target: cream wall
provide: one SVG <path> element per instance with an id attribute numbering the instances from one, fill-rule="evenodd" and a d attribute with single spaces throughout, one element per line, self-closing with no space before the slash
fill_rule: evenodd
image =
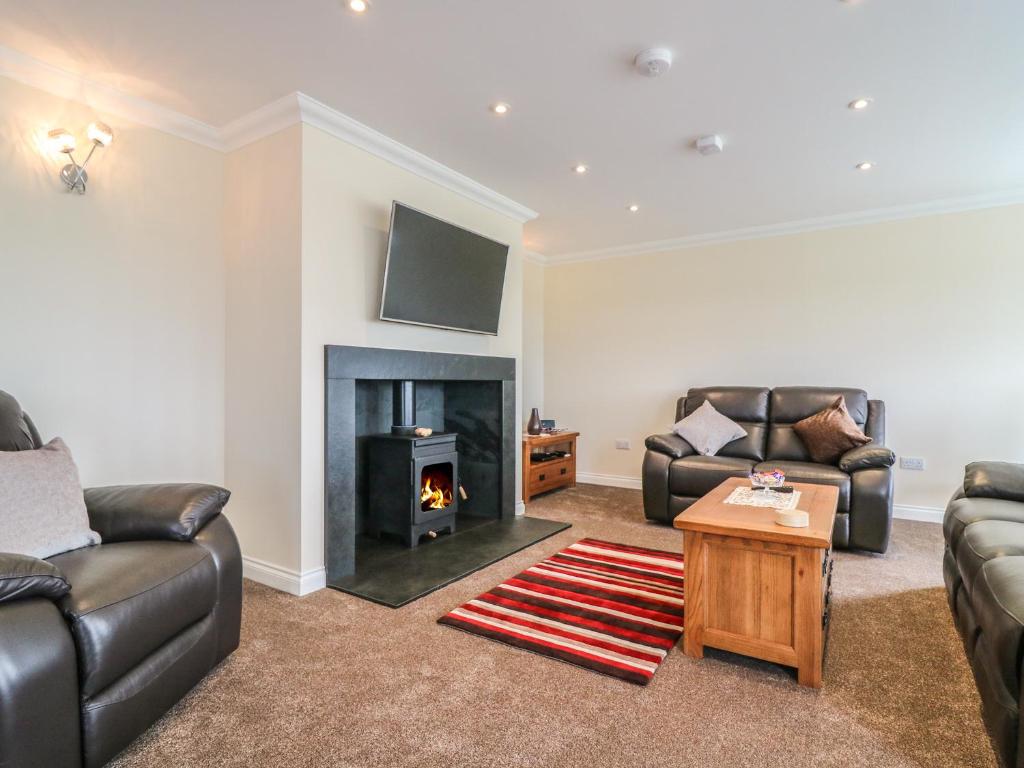
<path id="1" fill-rule="evenodd" d="M 224 309 L 225 271 L 221 251 L 223 162 L 220 153 L 0 77 L 0 287 L 0 387 L 16 396 L 35 419 L 45 440 L 60 434 L 69 444 L 86 485 L 167 481 L 224 482 Z M 56 177 L 65 160 L 40 151 L 40 141 L 49 128 L 66 127 L 84 146 L 86 125 L 97 118 L 109 123 L 116 134 L 113 145 L 92 157 L 87 194 L 69 194 Z"/>
<path id="2" fill-rule="evenodd" d="M 928 467 L 922 472 L 896 470 L 896 504 L 939 509 L 962 477 L 964 463 L 982 458 L 1024 462 L 1024 334 L 1024 207 L 1017 206 L 702 247 L 672 252 L 552 266 L 546 269 L 544 356 L 546 414 L 580 431 L 579 469 L 613 483 L 639 479 L 645 435 L 669 430 L 676 398 L 692 386 L 723 384 L 775 386 L 790 384 L 855 386 L 887 402 L 889 445 L 900 455 L 925 457 Z M 632 440 L 631 451 L 615 450 L 617 437 Z"/>
<path id="3" fill-rule="evenodd" d="M 317 129 L 299 123 L 225 154 L 0 78 L 0 161 L 0 266 L 5 297 L 0 306 L 0 386 L 20 398 L 47 437 L 60 433 L 70 443 L 86 484 L 200 480 L 228 486 L 234 495 L 227 510 L 240 540 L 248 575 L 284 589 L 306 591 L 323 583 L 323 345 L 346 344 L 513 357 L 522 380 L 523 318 L 521 223 Z M 391 200 L 397 199 L 511 245 L 499 334 L 492 337 L 380 322 L 377 317 Z M 83 140 L 86 124 L 102 118 L 115 128 L 115 145 L 93 158 L 88 195 L 67 194 L 55 176 L 62 161 L 42 154 L 37 145 L 50 127 L 67 126 Z M 532 332 L 535 344 L 541 335 L 535 319 Z"/>
<path id="4" fill-rule="evenodd" d="M 517 400 L 521 403 L 522 311 L 522 224 L 315 128 L 304 124 L 302 131 L 302 549 L 301 567 L 304 574 L 323 567 L 324 479 L 324 344 L 337 344 L 511 357 L 516 359 L 520 385 Z M 379 321 L 378 317 L 391 205 L 395 199 L 511 246 L 498 336 L 488 336 Z M 517 466 L 517 500 L 522 498 Z M 517 405 L 517 424 L 522 413 Z"/>
<path id="5" fill-rule="evenodd" d="M 299 444 L 301 402 L 300 379 L 301 281 L 301 178 L 302 127 L 297 124 L 229 154 L 225 162 L 225 259 L 227 271 L 226 378 L 224 397 L 226 416 L 226 484 L 232 491 L 232 517 L 249 569 L 255 562 L 264 569 L 261 574 L 247 573 L 265 580 L 276 576 L 288 582 L 296 577 L 300 564 L 299 510 L 300 506 L 300 467 Z"/>
<path id="6" fill-rule="evenodd" d="M 538 408 L 544 418 L 544 343 L 545 269 L 543 265 L 528 258 L 523 259 L 523 376 L 523 417 L 528 419 L 531 408 Z"/>

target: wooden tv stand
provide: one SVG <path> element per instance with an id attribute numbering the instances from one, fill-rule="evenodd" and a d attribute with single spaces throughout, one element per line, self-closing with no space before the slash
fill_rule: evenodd
<path id="1" fill-rule="evenodd" d="M 563 487 L 576 487 L 576 449 L 579 433 L 566 431 L 552 434 L 531 435 L 523 434 L 523 499 L 526 504 L 537 494 Z M 552 449 L 567 450 L 566 456 L 541 462 L 534 462 L 531 457 L 534 449 Z"/>

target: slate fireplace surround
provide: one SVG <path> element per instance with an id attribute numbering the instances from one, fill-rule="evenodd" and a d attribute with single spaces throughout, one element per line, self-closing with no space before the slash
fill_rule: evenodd
<path id="1" fill-rule="evenodd" d="M 341 346 L 325 346 L 325 481 L 326 503 L 325 542 L 328 585 L 344 589 L 347 578 L 355 574 L 357 544 L 367 531 L 367 460 L 371 436 L 389 432 L 392 422 L 392 390 L 394 381 L 416 381 L 416 423 L 438 431 L 458 435 L 458 476 L 469 497 L 460 503 L 459 513 L 472 519 L 500 521 L 514 519 L 516 438 L 515 359 L 509 358 Z"/>

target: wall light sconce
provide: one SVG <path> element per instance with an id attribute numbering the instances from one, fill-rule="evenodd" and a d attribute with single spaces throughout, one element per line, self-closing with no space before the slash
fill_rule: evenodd
<path id="1" fill-rule="evenodd" d="M 85 194 L 88 175 L 85 168 L 98 147 L 107 147 L 112 143 L 113 135 L 111 128 L 103 122 L 94 122 L 88 126 L 87 135 L 92 145 L 88 154 L 83 163 L 79 165 L 75 160 L 73 154 L 76 144 L 74 136 L 67 130 L 60 128 L 49 131 L 48 138 L 50 145 L 53 150 L 67 155 L 71 162 L 63 166 L 59 173 L 60 178 L 69 191 L 76 191 L 80 194 Z"/>

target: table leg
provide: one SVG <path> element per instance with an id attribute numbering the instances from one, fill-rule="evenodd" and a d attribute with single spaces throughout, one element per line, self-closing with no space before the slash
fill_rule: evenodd
<path id="1" fill-rule="evenodd" d="M 703 658 L 703 640 L 705 616 L 704 595 L 704 579 L 703 534 L 687 531 L 684 534 L 684 587 L 685 603 L 684 626 L 684 653 L 694 658 Z"/>
<path id="2" fill-rule="evenodd" d="M 823 605 L 821 582 L 821 551 L 816 549 L 801 547 L 796 558 L 797 582 L 795 593 L 794 641 L 797 658 L 798 684 L 809 687 L 820 688 L 822 684 L 823 644 L 823 629 L 822 625 Z"/>

